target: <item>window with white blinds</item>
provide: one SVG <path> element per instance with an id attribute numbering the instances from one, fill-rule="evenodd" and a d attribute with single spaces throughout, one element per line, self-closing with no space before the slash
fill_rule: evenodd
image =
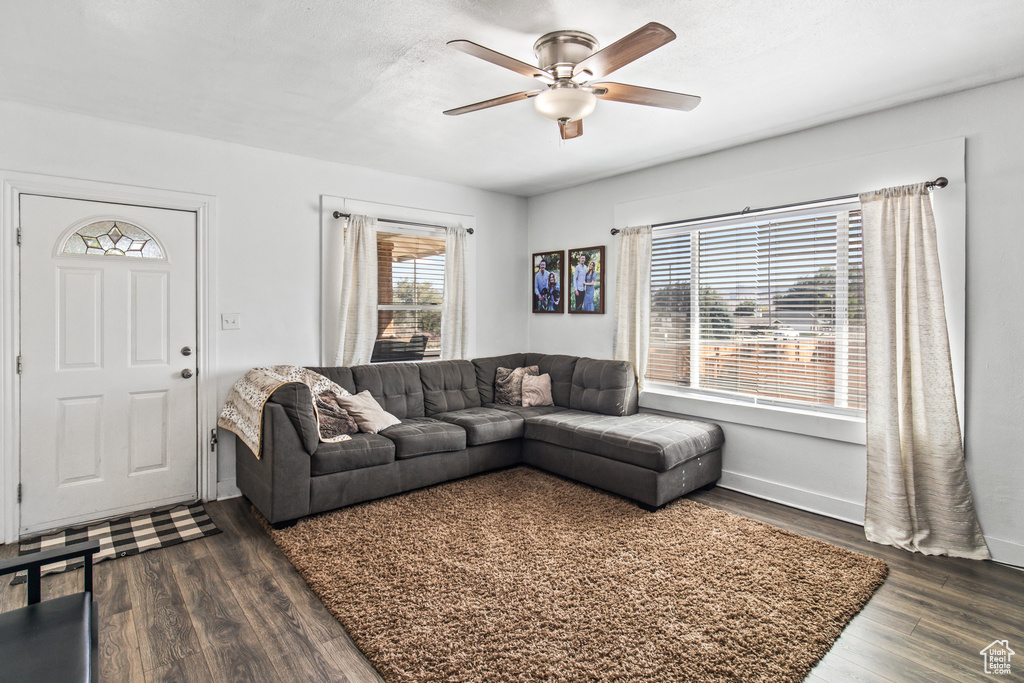
<path id="1" fill-rule="evenodd" d="M 863 410 L 865 403 L 865 340 L 862 233 L 859 203 L 808 207 L 753 218 L 745 217 L 658 230 L 653 238 L 650 346 L 646 380 L 764 403 L 791 403 L 828 409 Z"/>
<path id="2" fill-rule="evenodd" d="M 441 307 L 444 291 L 445 239 L 443 235 L 411 234 L 379 231 L 377 239 L 378 253 L 378 333 L 371 362 L 406 360 L 439 357 L 441 345 Z"/>

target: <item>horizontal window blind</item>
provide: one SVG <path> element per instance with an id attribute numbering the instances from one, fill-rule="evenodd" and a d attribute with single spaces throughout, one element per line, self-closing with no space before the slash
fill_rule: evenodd
<path id="1" fill-rule="evenodd" d="M 378 340 L 387 340 L 396 346 L 408 341 L 411 350 L 421 346 L 421 336 L 426 338 L 424 357 L 437 357 L 440 353 L 441 307 L 444 291 L 445 240 L 443 236 L 382 232 L 378 232 Z"/>
<path id="2" fill-rule="evenodd" d="M 704 223 L 698 230 L 656 236 L 653 240 L 651 342 L 646 379 L 714 393 L 746 397 L 762 402 L 787 402 L 863 410 L 866 391 L 862 235 L 859 209 L 831 210 L 786 213 L 786 217 L 751 219 L 745 223 L 732 220 L 726 228 Z"/>
<path id="3" fill-rule="evenodd" d="M 690 319 L 691 315 L 690 292 L 691 272 L 690 249 L 691 233 L 678 234 L 653 240 L 651 282 L 650 344 L 646 376 L 648 380 L 665 382 L 686 386 L 690 386 Z"/>

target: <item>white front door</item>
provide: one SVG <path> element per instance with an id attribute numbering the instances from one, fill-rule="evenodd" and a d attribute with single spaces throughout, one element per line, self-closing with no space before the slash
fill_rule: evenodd
<path id="1" fill-rule="evenodd" d="M 21 533 L 25 534 L 197 498 L 198 447 L 196 357 L 196 214 L 192 212 L 34 195 L 21 195 L 20 305 L 22 365 L 20 427 Z"/>

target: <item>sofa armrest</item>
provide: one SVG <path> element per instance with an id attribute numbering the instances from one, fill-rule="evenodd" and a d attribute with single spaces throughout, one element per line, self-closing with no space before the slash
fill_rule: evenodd
<path id="1" fill-rule="evenodd" d="M 313 403 L 313 398 L 309 387 L 300 383 L 288 383 L 277 388 L 268 399 L 268 403 L 275 403 L 284 408 L 286 414 L 293 423 L 306 450 L 310 454 L 315 453 L 319 444 L 319 432 L 316 414 Z"/>
<path id="2" fill-rule="evenodd" d="M 261 456 L 258 460 L 252 452 L 240 439 L 236 439 L 236 485 L 272 524 L 304 517 L 310 513 L 310 489 L 311 467 L 310 457 L 295 426 L 281 405 L 269 401 L 265 406 L 263 414 Z"/>

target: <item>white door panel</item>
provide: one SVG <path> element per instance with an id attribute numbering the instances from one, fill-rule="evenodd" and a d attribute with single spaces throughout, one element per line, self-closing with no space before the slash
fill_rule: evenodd
<path id="1" fill-rule="evenodd" d="M 197 390 L 195 378 L 183 378 L 182 369 L 196 370 L 196 355 L 183 356 L 182 347 L 196 348 L 195 250 L 196 213 L 31 195 L 20 196 L 22 238 L 21 261 L 21 479 L 22 486 L 21 531 L 27 533 L 197 497 Z"/>

